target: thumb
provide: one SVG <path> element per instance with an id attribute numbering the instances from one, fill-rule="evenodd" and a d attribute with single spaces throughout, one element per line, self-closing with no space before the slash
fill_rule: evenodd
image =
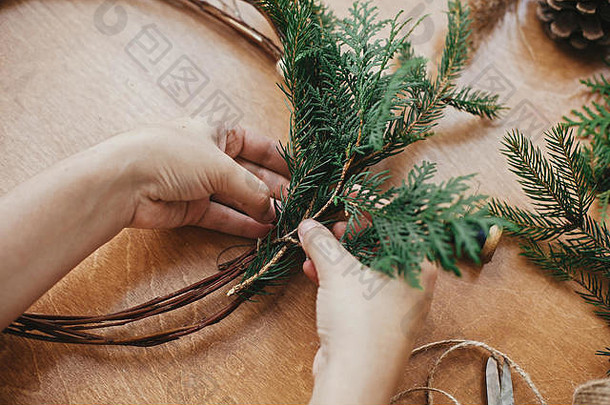
<path id="1" fill-rule="evenodd" d="M 299 225 L 298 232 L 301 243 L 306 254 L 312 261 L 315 266 L 321 286 L 332 279 L 341 277 L 341 269 L 354 258 L 350 254 L 326 227 L 313 220 L 309 219 L 304 221 Z"/>

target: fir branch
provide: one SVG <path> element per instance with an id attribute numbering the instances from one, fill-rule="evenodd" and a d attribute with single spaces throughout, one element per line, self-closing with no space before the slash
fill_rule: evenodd
<path id="1" fill-rule="evenodd" d="M 515 173 L 524 191 L 530 198 L 541 215 L 557 218 L 566 217 L 571 222 L 578 217 L 578 211 L 573 211 L 578 202 L 568 191 L 566 186 L 561 180 L 551 162 L 545 159 L 540 149 L 521 133 L 517 131 L 513 131 L 505 136 L 501 152 L 507 157 L 511 172 Z M 573 179 L 573 182 L 578 182 L 578 179 Z"/>
<path id="2" fill-rule="evenodd" d="M 605 105 L 592 101 L 590 106 L 583 106 L 582 111 L 572 110 L 572 114 L 577 118 L 572 119 L 565 117 L 566 122 L 570 125 L 578 128 L 578 135 L 584 137 L 595 136 L 599 134 L 604 134 L 607 136 L 610 125 L 610 110 L 607 105 L 610 105 L 610 100 L 609 96 L 605 96 Z"/>
<path id="3" fill-rule="evenodd" d="M 591 139 L 590 146 L 585 149 L 585 155 L 588 162 L 589 171 L 593 181 L 596 185 L 596 190 L 599 194 L 600 207 L 602 219 L 605 219 L 608 206 L 610 185 L 610 82 L 604 76 L 600 76 L 580 81 L 590 89 L 592 95 L 598 95 L 604 104 L 592 100 L 590 105 L 583 106 L 581 111 L 573 110 L 574 118 L 563 117 L 569 127 L 577 127 L 577 132 L 579 136 Z"/>
<path id="4" fill-rule="evenodd" d="M 578 262 L 577 256 L 567 255 L 565 251 L 559 250 L 550 245 L 548 251 L 545 252 L 539 245 L 531 242 L 527 244 L 522 245 L 523 255 L 539 266 L 543 270 L 558 280 L 563 281 L 574 281 L 582 290 L 576 292 L 582 297 L 585 302 L 598 308 L 593 312 L 602 318 L 610 325 L 610 288 L 604 278 L 608 276 L 587 270 L 582 262 Z"/>
<path id="5" fill-rule="evenodd" d="M 564 125 L 560 125 L 544 134 L 549 153 L 547 157 L 522 134 L 515 132 L 506 136 L 504 153 L 512 170 L 518 177 L 524 191 L 535 207 L 534 213 L 495 200 L 490 203 L 490 211 L 510 222 L 508 230 L 521 239 L 522 254 L 548 274 L 560 281 L 572 281 L 579 285 L 577 292 L 587 304 L 595 305 L 594 313 L 610 324 L 610 233 L 605 222 L 596 221 L 588 212 L 596 197 L 597 185 L 585 151 L 577 144 L 571 131 Z"/>
<path id="6" fill-rule="evenodd" d="M 567 191 L 573 201 L 577 201 L 577 216 L 584 216 L 588 211 L 595 198 L 595 186 L 592 181 L 590 169 L 583 155 L 579 146 L 575 144 L 574 139 L 566 128 L 561 125 L 552 129 L 548 132 L 546 137 L 547 145 L 551 157 L 550 162 L 554 168 L 559 182 L 565 185 Z"/>
<path id="7" fill-rule="evenodd" d="M 365 214 L 375 216 L 374 204 L 358 205 L 375 194 L 388 200 L 399 197 L 399 189 L 380 194 L 378 177 L 369 176 L 366 168 L 402 150 L 408 144 L 429 134 L 447 104 L 445 100 L 455 90 L 454 82 L 465 62 L 469 29 L 468 13 L 459 2 L 450 2 L 449 23 L 450 38 L 446 43 L 437 78 L 433 84 L 427 77 L 424 60 L 413 56 L 406 35 L 400 36 L 409 20 L 400 24 L 397 19 L 377 21 L 377 9 L 366 4 L 355 4 L 346 19 L 338 21 L 333 31 L 315 23 L 313 6 L 305 11 L 310 14 L 299 18 L 289 16 L 279 17 L 287 23 L 286 32 L 295 32 L 302 28 L 297 22 L 304 19 L 314 26 L 309 45 L 300 50 L 310 65 L 318 69 L 297 71 L 288 76 L 285 91 L 293 109 L 291 144 L 285 149 L 293 154 L 285 157 L 293 173 L 289 196 L 281 202 L 282 211 L 275 239 L 269 239 L 268 244 L 283 241 L 295 234 L 297 222 L 308 217 L 324 221 L 343 210 L 358 216 Z M 442 263 L 444 267 L 456 271 L 453 250 L 448 244 L 457 242 L 457 252 L 474 256 L 480 247 L 474 243 L 480 226 L 489 226 L 485 221 L 466 221 L 473 229 L 467 232 L 458 220 L 438 218 L 426 225 L 425 238 L 437 249 L 426 256 Z M 271 265 L 260 270 L 253 265 L 245 271 L 244 282 L 235 290 L 257 291 L 256 281 L 260 278 L 273 279 L 275 270 Z M 316 175 L 316 170 L 303 171 L 322 159 L 326 163 L 319 168 L 325 175 L 324 181 L 304 190 L 298 190 L 300 184 L 310 184 L 303 177 Z M 277 262 L 283 257 L 297 252 L 289 248 L 275 251 L 268 261 Z M 409 266 L 405 254 L 396 256 L 415 271 L 398 271 L 411 280 L 416 279 L 417 267 Z M 388 73 L 389 61 L 398 54 L 402 65 L 392 73 Z M 357 197 L 350 199 L 344 195 L 353 193 L 354 178 L 367 183 L 355 193 Z M 297 58 L 292 59 L 293 52 L 286 50 L 285 70 L 295 66 Z M 370 254 L 380 242 L 370 239 L 368 247 L 360 243 L 359 249 Z M 388 250 L 376 249 L 378 263 L 396 263 L 378 255 Z M 374 39 L 386 27 L 390 33 L 386 40 Z M 441 189 L 446 196 L 454 196 L 455 189 Z M 459 204 L 450 198 L 442 204 Z M 360 232 L 370 237 L 376 233 Z M 448 183 L 452 185 L 463 184 L 457 181 Z M 489 109 L 496 108 L 490 100 Z M 309 207 L 305 213 L 299 207 Z M 422 110 L 417 103 L 426 106 Z"/>
<path id="8" fill-rule="evenodd" d="M 379 193 L 374 189 L 368 189 L 359 196 L 347 194 L 342 197 L 351 214 L 360 215 L 369 214 L 373 231 L 350 235 L 343 239 L 350 240 L 350 245 L 363 244 L 362 238 L 371 238 L 372 243 L 366 251 L 370 252 L 374 247 L 375 253 L 368 256 L 364 263 L 375 269 L 393 277 L 398 275 L 413 283 L 417 280 L 421 263 L 425 259 L 436 261 L 444 268 L 460 274 L 456 263 L 459 258 L 468 257 L 478 263 L 481 248 L 477 241 L 478 229 L 487 229 L 497 222 L 488 216 L 486 211 L 472 208 L 484 200 L 484 196 L 463 196 L 468 188 L 467 182 L 472 176 L 455 178 L 439 185 L 430 181 L 436 172 L 435 164 L 425 162 L 408 173 L 407 181 L 399 187 L 392 188 L 384 193 Z M 364 180 L 374 188 L 379 186 L 379 176 Z M 350 221 L 358 221 L 357 217 L 351 216 Z M 356 229 L 352 224 L 348 224 L 348 229 Z"/>
<path id="9" fill-rule="evenodd" d="M 600 221 L 605 222 L 607 222 L 608 218 L 608 207 L 610 203 L 610 190 L 601 193 L 598 195 L 598 199 L 600 207 Z"/>
<path id="10" fill-rule="evenodd" d="M 468 55 L 468 48 L 470 33 L 470 22 L 469 11 L 463 7 L 460 1 L 449 1 L 448 22 L 448 32 L 438 68 L 438 75 L 433 81 L 428 78 L 425 68 L 425 60 L 414 57 L 409 43 L 399 49 L 398 55 L 403 68 L 396 73 L 404 77 L 405 87 L 400 94 L 408 101 L 402 110 L 400 119 L 390 122 L 381 142 L 375 137 L 374 148 L 361 163 L 365 167 L 372 166 L 380 161 L 396 154 L 412 143 L 424 139 L 433 134 L 432 130 L 437 124 L 442 115 L 445 108 L 454 97 L 455 82 L 466 62 Z M 493 115 L 492 111 L 500 111 L 503 107 L 492 103 L 493 96 L 489 95 L 487 107 L 478 109 L 472 107 L 468 112 L 484 116 Z M 477 95 L 484 96 L 480 91 Z"/>
<path id="11" fill-rule="evenodd" d="M 507 230 L 520 237 L 526 237 L 532 240 L 537 241 L 551 240 L 565 233 L 565 231 L 573 226 L 567 221 L 561 221 L 560 219 L 552 218 L 534 213 L 517 207 L 514 207 L 505 202 L 500 201 L 496 199 L 492 199 L 489 203 L 489 207 L 491 214 L 507 220 L 508 222 Z"/>
<path id="12" fill-rule="evenodd" d="M 463 7 L 462 2 L 455 0 L 449 0 L 448 25 L 448 33 L 445 39 L 445 43 L 439 67 L 439 71 L 436 87 L 440 89 L 447 89 L 453 87 L 453 83 L 458 77 L 468 57 L 468 49 L 470 41 L 471 29 L 470 13 L 468 9 Z"/>

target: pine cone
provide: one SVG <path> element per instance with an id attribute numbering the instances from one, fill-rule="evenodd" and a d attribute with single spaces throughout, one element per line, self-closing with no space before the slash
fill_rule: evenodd
<path id="1" fill-rule="evenodd" d="M 590 48 L 610 48 L 610 0 L 539 0 L 537 12 L 538 18 L 543 22 L 550 37 L 559 42 L 566 42 L 575 48 L 580 50 Z"/>

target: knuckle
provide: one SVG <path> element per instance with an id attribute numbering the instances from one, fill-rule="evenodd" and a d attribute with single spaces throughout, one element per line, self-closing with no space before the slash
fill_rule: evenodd
<path id="1" fill-rule="evenodd" d="M 270 192 L 268 188 L 265 184 L 261 182 L 256 193 L 254 193 L 252 199 L 252 203 L 257 207 L 264 209 L 268 209 L 270 203 Z"/>
<path id="2" fill-rule="evenodd" d="M 242 167 L 239 167 L 244 177 L 244 182 L 246 187 L 254 193 L 263 194 L 270 198 L 271 194 L 269 189 L 265 183 L 258 177 L 247 169 Z"/>
<path id="3" fill-rule="evenodd" d="M 213 170 L 207 175 L 210 180 L 211 186 L 214 192 L 221 193 L 226 192 L 229 188 L 229 175 L 227 169 L 220 164 L 217 169 Z"/>
<path id="4" fill-rule="evenodd" d="M 244 130 L 238 127 L 227 127 L 226 124 L 222 124 L 217 130 L 218 132 L 223 134 L 226 139 L 226 153 L 231 156 L 235 157 L 240 154 L 243 148 L 244 144 L 244 136 L 245 138 Z"/>

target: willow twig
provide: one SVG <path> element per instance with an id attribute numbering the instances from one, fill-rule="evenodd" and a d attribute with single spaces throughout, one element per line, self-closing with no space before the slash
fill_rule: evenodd
<path id="1" fill-rule="evenodd" d="M 180 0 L 180 1 L 201 12 L 210 16 L 235 31 L 241 36 L 261 49 L 276 63 L 280 61 L 283 53 L 281 49 L 267 36 L 241 19 L 237 18 L 204 0 Z M 250 0 L 241 0 L 246 3 L 254 6 L 264 16 L 276 33 L 277 31 L 273 24 L 254 2 Z"/>

